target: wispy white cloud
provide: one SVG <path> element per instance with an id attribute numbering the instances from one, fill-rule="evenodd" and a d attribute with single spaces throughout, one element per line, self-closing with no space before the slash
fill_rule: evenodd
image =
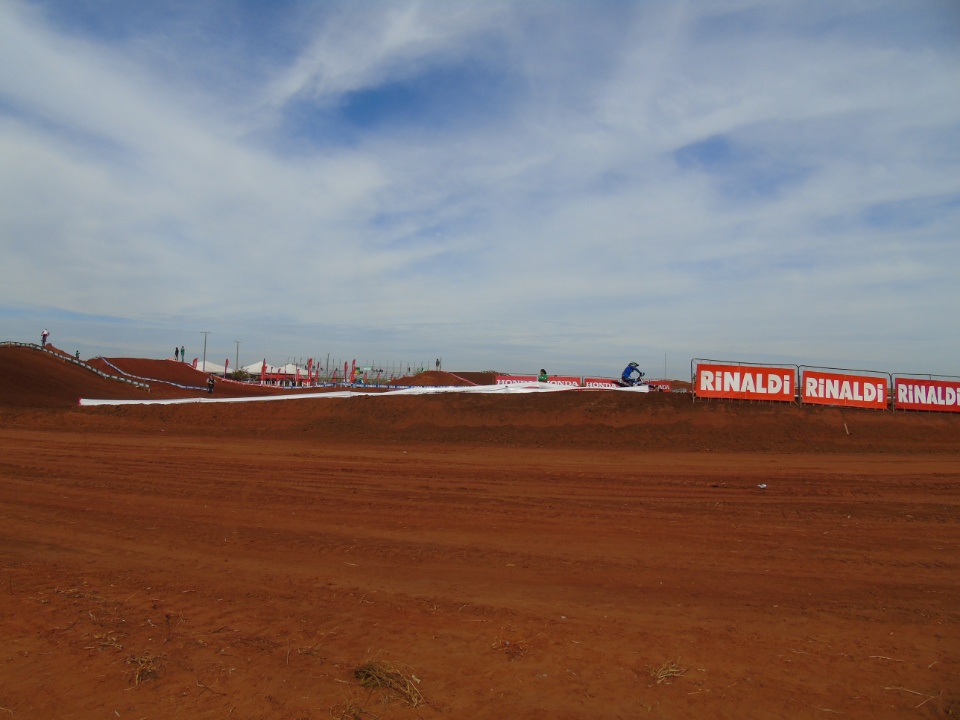
<path id="1" fill-rule="evenodd" d="M 951 269 L 960 261 L 960 95 L 960 53 L 954 40 L 960 17 L 949 2 L 777 5 L 749 2 L 595 3 L 291 3 L 255 11 L 230 4 L 191 10 L 188 17 L 145 10 L 81 15 L 76 5 L 0 1 L 0 65 L 16 71 L 0 74 L 0 302 L 14 335 L 60 309 L 77 345 L 118 346 L 117 331 L 140 353 L 154 331 L 164 348 L 182 334 L 208 328 L 228 351 L 239 333 L 253 356 L 330 350 L 341 355 L 441 355 L 461 367 L 613 372 L 627 358 L 658 366 L 666 352 L 680 375 L 692 356 L 767 357 L 959 373 L 956 342 L 945 333 L 960 299 Z"/>

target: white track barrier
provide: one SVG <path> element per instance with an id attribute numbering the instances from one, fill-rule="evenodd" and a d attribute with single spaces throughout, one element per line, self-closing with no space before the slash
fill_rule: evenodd
<path id="1" fill-rule="evenodd" d="M 329 392 L 301 393 L 293 393 L 286 395 L 232 398 L 207 397 L 153 400 L 149 399 L 111 400 L 81 398 L 78 403 L 82 406 L 159 405 L 172 405 L 196 403 L 235 403 L 303 400 L 392 397 L 441 394 L 449 393 L 484 394 L 524 394 L 586 391 L 643 393 L 650 392 L 649 386 L 638 386 L 627 388 L 582 388 L 533 382 L 531 383 L 480 386 L 456 387 L 414 387 L 376 392 L 350 390 Z"/>

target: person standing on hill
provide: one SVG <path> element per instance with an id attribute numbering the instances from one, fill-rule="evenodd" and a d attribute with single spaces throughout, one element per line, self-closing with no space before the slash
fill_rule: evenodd
<path id="1" fill-rule="evenodd" d="M 538 377 L 538 381 L 542 383 L 548 382 L 549 377 L 545 369 L 541 369 Z"/>
<path id="2" fill-rule="evenodd" d="M 185 350 L 185 346 L 181 346 L 180 351 L 180 357 L 181 361 L 186 362 Z"/>
<path id="3" fill-rule="evenodd" d="M 175 361 L 179 361 L 179 353 L 180 353 L 179 349 L 180 348 L 175 346 Z"/>
<path id="4" fill-rule="evenodd" d="M 42 348 L 45 348 L 46 343 L 49 336 L 49 332 L 46 328 L 42 331 L 41 336 L 41 344 Z"/>

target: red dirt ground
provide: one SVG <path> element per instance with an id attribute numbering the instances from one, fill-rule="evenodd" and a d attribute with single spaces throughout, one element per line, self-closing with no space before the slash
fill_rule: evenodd
<path id="1" fill-rule="evenodd" d="M 31 349 L 0 347 L 0 698 L 0 717 L 25 718 L 557 718 L 944 718 L 960 716 L 960 417 L 691 401 L 690 395 L 587 392 L 519 396 L 448 395 L 163 406 L 77 407 L 77 397 L 143 397 L 145 393 Z M 354 671 L 371 660 L 391 663 L 421 692 L 423 703 L 414 708 L 392 692 L 361 687 Z M 129 366 L 156 372 L 172 362 L 129 360 Z"/>

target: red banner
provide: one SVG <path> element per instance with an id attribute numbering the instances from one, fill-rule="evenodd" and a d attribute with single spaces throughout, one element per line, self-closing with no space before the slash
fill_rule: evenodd
<path id="1" fill-rule="evenodd" d="M 356 380 L 356 360 L 354 359 L 351 366 L 349 382 L 353 384 Z M 346 364 L 345 369 L 346 371 Z"/>
<path id="2" fill-rule="evenodd" d="M 896 377 L 894 381 L 895 391 L 895 406 L 899 409 L 918 410 L 944 412 L 960 412 L 960 382 Z"/>
<path id="3" fill-rule="evenodd" d="M 265 360 L 264 358 L 261 370 L 260 379 L 260 383 L 263 384 L 265 383 L 267 365 Z"/>
<path id="4" fill-rule="evenodd" d="M 702 364 L 697 366 L 695 393 L 698 397 L 752 400 L 763 400 L 793 402 L 796 371 L 791 368 L 769 367 L 752 367 Z"/>
<path id="5" fill-rule="evenodd" d="M 613 380 L 608 378 L 585 377 L 582 382 L 585 388 L 614 388 L 618 387 L 617 383 Z"/>
<path id="6" fill-rule="evenodd" d="M 496 384 L 499 385 L 519 384 L 528 383 L 535 383 L 539 380 L 537 375 L 496 375 Z"/>
<path id="7" fill-rule="evenodd" d="M 809 404 L 878 409 L 887 409 L 887 379 L 882 377 L 860 375 L 842 374 L 810 370 L 804 370 L 801 392 L 801 396 L 803 404 Z"/>
<path id="8" fill-rule="evenodd" d="M 581 378 L 578 376 L 561 376 L 557 375 L 555 376 L 549 376 L 547 384 L 564 386 L 567 387 L 581 387 Z"/>

